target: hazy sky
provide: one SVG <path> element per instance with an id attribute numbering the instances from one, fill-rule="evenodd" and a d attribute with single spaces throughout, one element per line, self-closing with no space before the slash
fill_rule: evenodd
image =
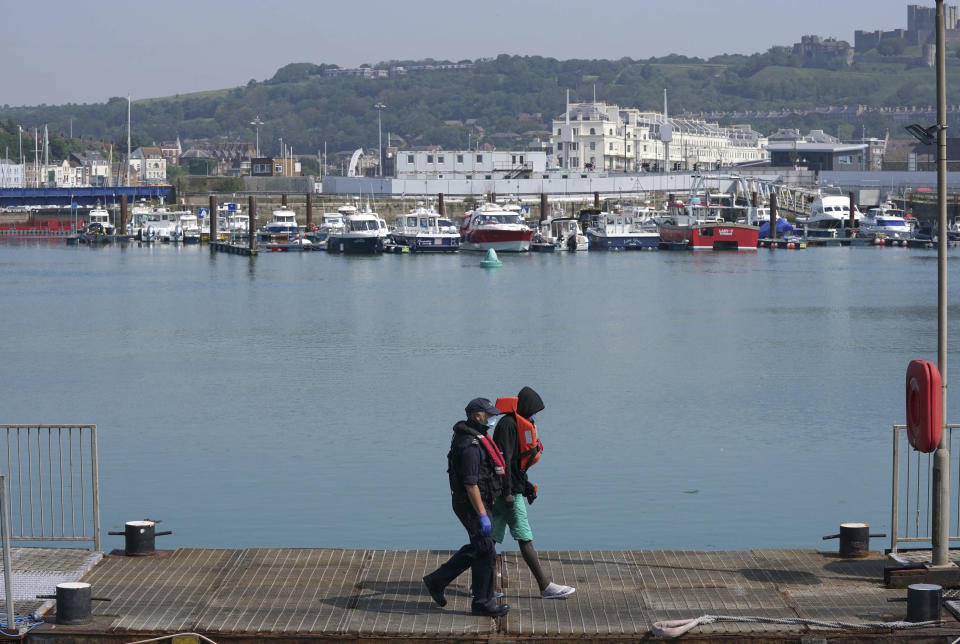
<path id="1" fill-rule="evenodd" d="M 0 0 L 0 35 L 4 64 L 0 66 L 0 104 L 23 105 L 102 102 L 113 96 L 153 97 L 230 87 L 270 78 L 279 67 L 291 62 L 332 63 L 347 67 L 393 59 L 473 59 L 501 54 L 538 55 L 559 58 L 644 58 L 674 53 L 704 57 L 725 53 L 752 53 L 797 42 L 803 34 L 816 34 L 853 42 L 854 30 L 906 28 L 906 0 L 475 0 L 471 2 L 420 0 L 265 0 L 162 0 L 148 3 L 131 0 L 47 1 Z M 932 7 L 932 0 L 909 0 Z"/>

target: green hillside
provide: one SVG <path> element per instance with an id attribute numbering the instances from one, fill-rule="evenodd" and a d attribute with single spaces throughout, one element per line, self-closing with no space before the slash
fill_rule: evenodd
<path id="1" fill-rule="evenodd" d="M 275 153 L 280 137 L 300 153 L 316 153 L 326 143 L 330 153 L 377 145 L 377 102 L 384 102 L 383 132 L 398 136 L 409 146 L 436 144 L 447 148 L 465 147 L 482 135 L 482 141 L 501 146 L 525 145 L 537 136 L 545 136 L 552 119 L 562 113 L 567 88 L 573 100 L 598 100 L 660 111 L 664 87 L 669 89 L 671 114 L 706 111 L 812 109 L 820 106 L 865 104 L 876 106 L 931 105 L 934 101 L 934 70 L 902 62 L 887 62 L 873 50 L 863 63 L 829 69 L 806 67 L 785 48 L 773 48 L 766 53 L 749 56 L 720 56 L 706 60 L 675 55 L 645 60 L 569 60 L 501 55 L 495 59 L 477 61 L 472 70 L 436 71 L 379 79 L 323 77 L 324 65 L 293 63 L 282 68 L 270 79 L 240 87 L 134 101 L 132 112 L 135 143 L 180 139 L 254 140 L 253 118 L 261 115 L 260 140 L 265 153 Z M 16 122 L 29 129 L 46 124 L 59 136 L 68 132 L 72 118 L 73 132 L 84 141 L 59 141 L 60 149 L 106 145 L 114 141 L 126 147 L 126 99 L 116 97 L 102 104 L 0 108 L 0 149 L 17 150 Z M 755 127 L 766 132 L 779 127 L 823 128 L 832 134 L 864 131 L 869 136 L 882 136 L 887 127 L 898 135 L 903 124 L 874 113 L 853 124 L 814 115 L 754 122 Z M 948 67 L 949 103 L 960 104 L 960 60 L 951 54 Z M 482 131 L 461 123 L 473 118 Z M 377 65 L 388 68 L 398 60 Z M 434 61 L 403 61 L 408 64 Z"/>

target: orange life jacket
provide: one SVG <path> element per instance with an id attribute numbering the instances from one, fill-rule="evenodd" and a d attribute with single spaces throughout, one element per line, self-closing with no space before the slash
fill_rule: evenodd
<path id="1" fill-rule="evenodd" d="M 505 414 L 513 414 L 517 424 L 518 449 L 519 453 L 521 470 L 525 471 L 538 461 L 543 450 L 543 446 L 537 435 L 537 429 L 534 423 L 517 413 L 518 397 L 502 397 L 497 399 L 495 406 Z"/>

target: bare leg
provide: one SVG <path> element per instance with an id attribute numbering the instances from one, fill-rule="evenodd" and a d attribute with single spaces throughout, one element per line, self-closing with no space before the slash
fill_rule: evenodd
<path id="1" fill-rule="evenodd" d="M 520 550 L 524 560 L 537 582 L 541 592 L 545 590 L 550 583 L 550 581 L 546 576 L 541 568 L 537 553 L 533 546 L 532 541 L 518 541 Z"/>

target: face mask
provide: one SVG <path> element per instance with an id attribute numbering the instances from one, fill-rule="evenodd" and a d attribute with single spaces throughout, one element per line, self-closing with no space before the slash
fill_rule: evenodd
<path id="1" fill-rule="evenodd" d="M 487 426 L 491 429 L 495 427 L 498 421 L 499 416 L 491 416 L 487 421 Z"/>

